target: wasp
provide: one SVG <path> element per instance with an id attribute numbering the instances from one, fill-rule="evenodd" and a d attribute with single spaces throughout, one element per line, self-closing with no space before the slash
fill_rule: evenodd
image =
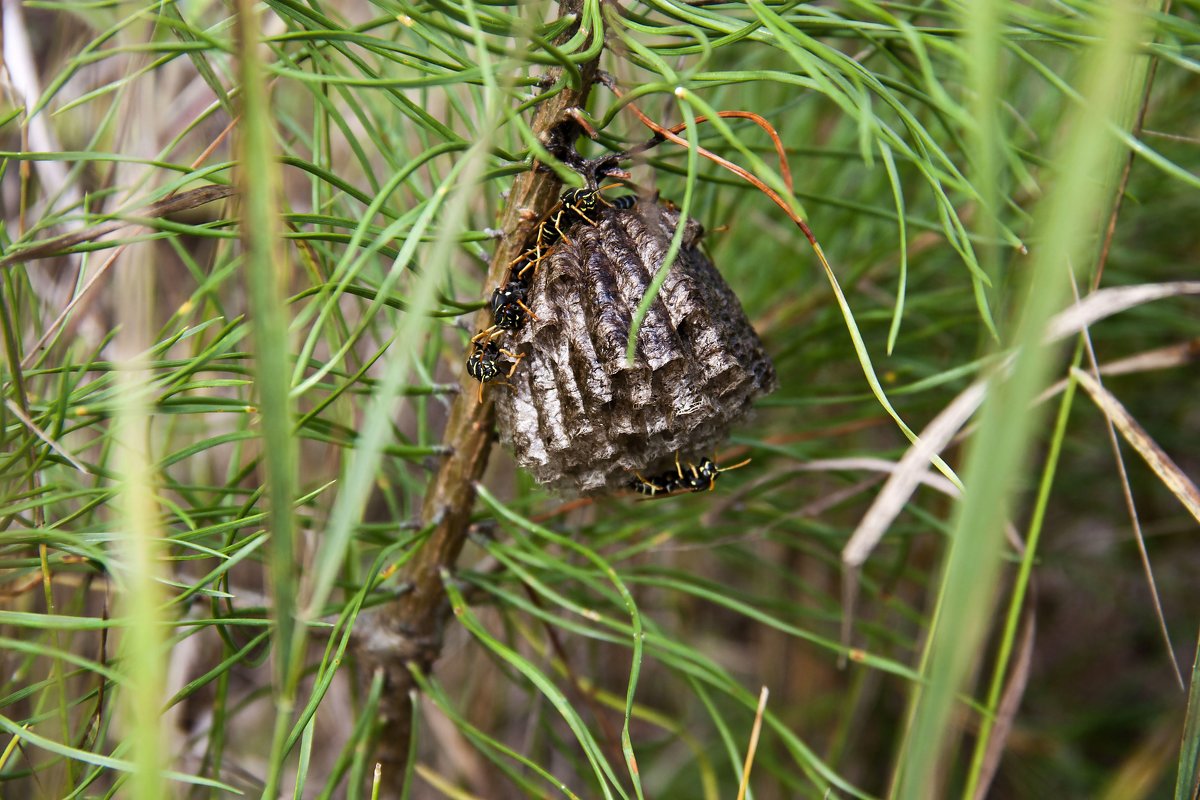
<path id="1" fill-rule="evenodd" d="M 628 483 L 629 487 L 638 493 L 651 497 L 661 495 L 667 495 L 677 492 L 680 487 L 679 477 L 674 471 L 669 471 L 657 476 L 645 477 L 639 473 L 635 473 L 635 478 Z"/>
<path id="2" fill-rule="evenodd" d="M 514 260 L 510 266 L 519 279 L 524 280 L 527 272 L 537 265 L 559 241 L 570 242 L 566 231 L 575 223 L 581 221 L 593 226 L 597 224 L 592 217 L 601 204 L 609 205 L 601 196 L 598 189 L 585 188 L 577 189 L 572 188 L 563 192 L 557 204 L 539 223 L 533 239 L 534 244 Z"/>
<path id="3" fill-rule="evenodd" d="M 504 286 L 494 289 L 491 299 L 491 306 L 494 324 L 492 330 L 518 331 L 524 324 L 526 317 L 538 320 L 537 316 L 525 303 L 528 290 L 527 285 L 518 278 L 512 278 Z"/>
<path id="4" fill-rule="evenodd" d="M 637 195 L 624 195 L 613 200 L 607 205 L 616 210 L 628 210 L 635 207 L 638 199 Z"/>
<path id="5" fill-rule="evenodd" d="M 560 198 L 561 213 L 565 213 L 568 217 L 565 221 L 568 226 L 577 219 L 586 222 L 594 227 L 597 223 L 589 217 L 588 213 L 594 213 L 601 203 L 607 204 L 597 189 L 571 189 L 564 191 Z"/>
<path id="6" fill-rule="evenodd" d="M 737 469 L 750 463 L 751 458 L 734 465 L 720 468 L 713 459 L 706 457 L 698 464 L 688 463 L 685 468 L 676 453 L 675 460 L 675 468 L 647 478 L 638 473 L 628 486 L 637 492 L 650 497 L 688 492 L 712 491 L 715 487 L 715 482 L 720 473 Z"/>
<path id="7" fill-rule="evenodd" d="M 501 332 L 494 332 L 490 329 L 479 332 L 471 341 L 471 351 L 466 361 L 466 372 L 473 378 L 479 381 L 478 399 L 481 403 L 484 384 L 496 381 L 503 372 L 505 378 L 510 378 L 514 373 L 519 362 L 524 358 L 526 354 L 518 354 L 499 347 L 495 339 Z M 511 362 L 502 360 L 501 355 L 513 359 Z"/>

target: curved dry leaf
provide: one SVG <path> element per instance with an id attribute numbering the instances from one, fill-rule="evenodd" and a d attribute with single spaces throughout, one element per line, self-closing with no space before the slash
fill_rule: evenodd
<path id="1" fill-rule="evenodd" d="M 988 378 L 984 378 L 971 385 L 954 399 L 920 434 L 917 441 L 902 458 L 843 549 L 843 598 L 847 612 L 844 616 L 843 641 L 845 645 L 857 587 L 857 572 L 921 482 L 931 460 L 944 449 L 980 406 L 985 396 Z M 1200 294 L 1200 280 L 1101 289 L 1054 316 L 1048 326 L 1044 341 L 1049 343 L 1085 329 L 1090 324 L 1140 304 L 1171 297 Z M 1156 450 L 1165 459 L 1154 463 L 1169 465 L 1176 477 L 1168 484 L 1183 499 L 1189 486 L 1196 505 L 1188 507 L 1196 515 L 1200 502 L 1195 495 L 1195 488 L 1161 450 Z M 1165 357 L 1176 360 L 1192 357 L 1192 344 L 1188 343 L 1182 350 Z M 1009 355 L 993 374 L 1006 374 L 1012 362 Z"/>
<path id="2" fill-rule="evenodd" d="M 901 467 L 903 460 L 896 462 L 885 459 L 869 457 L 850 457 L 846 458 L 822 459 L 809 461 L 792 468 L 796 471 L 822 472 L 843 471 L 863 471 L 881 473 L 890 475 L 896 473 Z M 915 476 L 918 484 L 923 484 L 951 497 L 960 497 L 961 491 L 945 477 L 926 468 Z"/>
<path id="3" fill-rule="evenodd" d="M 1099 365 L 1098 372 L 1103 377 L 1138 373 L 1179 367 L 1200 360 L 1200 336 L 1174 344 L 1149 350 Z M 1065 378 L 1059 380 L 1044 391 L 1035 402 L 1036 406 L 1064 391 L 1069 381 Z"/>
<path id="4" fill-rule="evenodd" d="M 1200 281 L 1180 281 L 1175 282 L 1106 288 L 1094 292 L 1053 317 L 1048 325 L 1044 342 L 1050 343 L 1080 331 L 1100 320 L 1141 304 L 1171 297 L 1200 294 Z"/>
<path id="5" fill-rule="evenodd" d="M 983 403 L 986 383 L 984 378 L 967 387 L 920 434 L 917 442 L 905 454 L 841 552 L 842 564 L 853 569 L 861 566 L 916 490 L 931 458 L 943 450 Z M 1184 295 L 1200 294 L 1200 281 L 1179 281 L 1172 283 L 1157 283 L 1098 290 L 1054 317 L 1046 329 L 1045 342 L 1051 342 L 1082 330 L 1096 321 L 1146 302 Z M 1006 372 L 1011 361 L 1006 359 L 996 373 Z"/>
<path id="6" fill-rule="evenodd" d="M 842 583 L 843 610 L 840 642 L 848 648 L 857 595 L 861 566 L 919 485 L 929 474 L 928 466 L 934 457 L 944 449 L 980 406 L 986 394 L 987 378 L 972 384 L 955 398 L 918 436 L 916 442 L 899 461 L 842 551 L 843 578 Z M 845 664 L 843 656 L 839 663 Z"/>
<path id="7" fill-rule="evenodd" d="M 1072 373 L 1101 410 L 1171 492 L 1200 523 L 1200 492 L 1194 483 L 1157 444 L 1125 409 L 1121 403 L 1089 374 L 1077 368 L 1072 368 Z"/>
<path id="8" fill-rule="evenodd" d="M 918 436 L 918 440 L 896 464 L 891 476 L 867 512 L 842 551 L 843 564 L 852 568 L 861 566 L 891 523 L 904 507 L 919 484 L 927 479 L 929 465 L 933 456 L 941 452 L 978 408 L 985 395 L 986 379 L 974 383 L 957 396 Z"/>

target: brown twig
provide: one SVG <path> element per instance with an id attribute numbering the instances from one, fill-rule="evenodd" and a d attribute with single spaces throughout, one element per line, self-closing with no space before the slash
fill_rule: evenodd
<path id="1" fill-rule="evenodd" d="M 147 220 L 171 215 L 231 196 L 235 191 L 233 186 L 211 185 L 179 193 L 175 193 L 160 201 L 149 205 L 122 218 L 110 220 L 88 228 L 36 243 L 24 248 L 16 250 L 0 258 L 0 267 L 61 255 L 77 245 L 95 241 L 109 234 L 125 228 L 141 225 Z"/>
<path id="2" fill-rule="evenodd" d="M 98 239 L 133 223 L 121 220 L 113 220 L 89 229 L 53 239 L 43 241 L 8 255 L 0 260 L 0 268 L 14 263 L 58 255 L 66 248 Z M 28 367 L 51 339 L 67 321 L 71 314 L 84 308 L 91 302 L 92 290 L 99 285 L 109 269 L 124 252 L 129 244 L 121 244 L 113 252 L 66 305 L 21 361 L 21 367 Z M 162 200 L 141 209 L 135 216 L 145 220 L 177 213 L 232 195 L 234 190 L 232 186 L 207 186 L 185 192 L 174 191 Z M 240 115 L 234 118 L 192 163 L 189 168 L 194 171 L 207 160 L 228 137 L 240 119 Z"/>
<path id="3" fill-rule="evenodd" d="M 443 441 L 452 452 L 442 463 L 425 496 L 422 518 L 433 530 L 414 558 L 406 566 L 403 574 L 410 591 L 360 624 L 359 650 L 365 676 L 382 669 L 387 683 L 380 706 L 383 723 L 377 759 L 382 765 L 383 796 L 399 796 L 403 788 L 411 736 L 413 678 L 408 665 L 427 672 L 440 653 L 442 629 L 448 609 L 440 571 L 454 566 L 467 536 L 475 495 L 474 484 L 484 471 L 493 440 L 494 408 L 489 397 L 478 403 L 474 391 L 460 392 L 452 406 Z M 553 172 L 534 169 L 516 178 L 500 225 L 506 233 L 494 252 L 483 293 L 501 282 L 510 263 L 532 231 L 532 221 L 546 213 L 557 202 L 561 184 Z M 598 58 L 580 65 L 583 80 L 579 88 L 569 87 L 539 106 L 531 126 L 542 141 L 549 141 L 552 132 L 575 125 L 568 111 L 583 105 L 597 72 Z M 562 14 L 580 14 L 581 0 L 568 0 L 562 4 Z M 477 329 L 490 325 L 486 309 L 479 314 Z M 575 25 L 562 34 L 562 41 L 574 34 Z"/>

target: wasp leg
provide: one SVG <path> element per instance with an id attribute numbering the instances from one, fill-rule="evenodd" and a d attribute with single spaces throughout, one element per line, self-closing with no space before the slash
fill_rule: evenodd
<path id="1" fill-rule="evenodd" d="M 510 377 L 514 374 L 519 363 L 525 356 L 525 354 L 515 354 L 501 348 L 501 353 L 515 359 L 505 377 Z"/>
<path id="2" fill-rule="evenodd" d="M 493 325 L 488 328 L 480 331 L 470 340 L 470 343 L 474 343 L 482 339 L 486 339 L 491 338 L 498 329 L 498 325 Z"/>
<path id="3" fill-rule="evenodd" d="M 536 268 L 539 259 L 532 261 L 528 261 L 525 265 L 516 275 L 516 280 L 524 280 L 525 274 L 530 270 Z"/>
<path id="4" fill-rule="evenodd" d="M 516 257 L 509 262 L 510 269 L 524 259 L 528 259 L 532 263 L 536 263 L 544 258 L 542 251 L 543 246 L 539 232 L 538 242 L 532 246 L 527 248 Z"/>
<path id="5" fill-rule="evenodd" d="M 665 491 L 665 489 L 646 478 L 639 472 L 634 472 L 634 474 L 641 486 L 649 487 L 651 497 L 654 497 L 657 493 Z"/>
<path id="6" fill-rule="evenodd" d="M 516 276 L 518 280 L 524 280 L 525 274 L 531 270 L 536 270 L 536 267 L 549 255 L 549 251 L 554 245 L 543 243 L 543 237 L 539 229 L 537 242 L 534 246 L 525 251 L 522 255 L 510 262 L 509 268 L 511 273 L 512 267 L 524 259 L 526 262 L 522 268 L 517 272 Z M 534 254 L 534 258 L 529 258 L 530 254 Z"/>
<path id="7" fill-rule="evenodd" d="M 526 312 L 532 319 L 536 321 L 540 321 L 540 318 L 527 306 L 522 301 L 517 301 L 518 306 Z"/>

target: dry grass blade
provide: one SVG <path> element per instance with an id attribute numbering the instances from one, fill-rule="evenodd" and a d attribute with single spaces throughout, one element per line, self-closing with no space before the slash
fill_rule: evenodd
<path id="1" fill-rule="evenodd" d="M 1035 593 L 1031 591 L 1024 611 L 1021 631 L 1014 659 L 1014 668 L 1008 679 L 995 719 L 973 800 L 984 800 L 1001 761 L 1005 746 L 1029 679 L 1036 635 Z"/>
<path id="2" fill-rule="evenodd" d="M 46 433 L 11 399 L 6 399 L 5 404 L 14 415 L 33 433 L 80 472 L 91 475 L 90 471 L 63 448 Z"/>
<path id="3" fill-rule="evenodd" d="M 795 466 L 793 470 L 805 472 L 862 471 L 875 472 L 892 475 L 902 469 L 903 461 L 895 462 L 884 459 L 865 457 L 851 457 L 847 458 L 821 459 L 806 462 Z M 927 469 L 914 475 L 918 484 L 923 484 L 951 497 L 958 497 L 962 494 L 958 487 L 941 475 Z"/>
<path id="4" fill-rule="evenodd" d="M 735 110 L 719 111 L 717 116 L 723 118 L 749 119 L 768 134 L 771 139 L 776 152 L 779 164 L 780 175 L 789 191 L 794 191 L 793 178 L 787 158 L 786 148 L 774 127 L 764 118 L 760 115 L 752 112 Z M 682 133 L 686 128 L 686 123 L 681 123 L 669 129 L 674 134 Z M 698 116 L 693 121 L 696 125 L 708 121 L 706 116 Z"/>
<path id="5" fill-rule="evenodd" d="M 1116 427 L 1126 441 L 1133 447 L 1162 482 L 1198 522 L 1200 522 L 1200 492 L 1195 484 L 1174 462 L 1167 454 L 1146 432 L 1126 410 L 1119 400 L 1098 383 L 1090 374 L 1078 369 L 1073 369 L 1072 373 L 1100 409 Z"/>
<path id="6" fill-rule="evenodd" d="M 748 791 L 750 776 L 762 726 L 765 709 L 769 694 L 769 689 L 764 685 L 760 692 L 759 700 L 743 767 L 742 775 L 738 793 L 737 800 L 744 800 Z"/>
<path id="7" fill-rule="evenodd" d="M 798 226 L 823 261 L 824 257 L 818 242 L 807 223 L 796 214 L 787 201 L 751 172 L 705 148 L 696 145 L 695 149 L 698 154 L 744 179 L 770 199 Z M 657 135 L 678 145 L 690 149 L 692 145 L 672 129 L 664 128 L 646 115 L 631 101 L 627 106 L 638 118 L 642 123 Z M 608 87 L 619 99 L 624 94 L 611 82 L 607 82 Z M 679 89 L 675 94 L 681 101 L 688 96 L 687 90 Z M 727 116 L 731 112 L 719 112 L 716 116 Z M 790 170 L 786 170 L 787 179 L 790 179 Z M 707 119 L 699 116 L 698 120 Z"/>
<path id="8" fill-rule="evenodd" d="M 88 279 L 86 284 L 81 287 L 48 326 L 36 343 L 32 346 L 21 360 L 20 364 L 22 368 L 28 368 L 57 333 L 65 325 L 72 314 L 76 314 L 77 319 L 88 306 L 94 296 L 93 291 L 124 252 L 126 246 L 119 246 L 108 256 Z"/>
<path id="9" fill-rule="evenodd" d="M 1099 365 L 1098 372 L 1101 376 L 1109 376 L 1131 374 L 1172 368 L 1187 365 L 1200 359 L 1200 337 L 1146 351 Z M 1041 403 L 1062 392 L 1066 387 L 1068 380 L 1064 378 L 1055 383 L 1039 396 L 1036 403 Z"/>
<path id="10" fill-rule="evenodd" d="M 922 481 L 929 461 L 944 449 L 975 412 L 984 398 L 986 383 L 981 380 L 967 388 L 932 421 L 901 460 L 843 549 L 843 602 L 846 613 L 842 625 L 842 643 L 848 645 L 857 590 L 857 572 Z M 1092 323 L 1141 304 L 1165 298 L 1200 293 L 1200 282 L 1190 281 L 1115 288 L 1098 290 L 1055 316 L 1047 327 L 1046 341 L 1053 341 L 1084 330 Z M 1165 353 L 1154 361 L 1186 362 L 1192 356 L 1193 342 L 1175 346 L 1171 353 Z"/>
<path id="11" fill-rule="evenodd" d="M 1106 422 L 1106 432 L 1115 463 L 1124 501 L 1137 545 L 1144 573 L 1150 592 L 1166 655 L 1180 689 L 1185 690 L 1183 673 L 1175 656 L 1161 598 L 1155 579 L 1128 473 L 1113 423 L 1110 417 Z M 1098 386 L 1103 388 L 1098 361 L 1090 333 L 1086 328 L 1081 337 L 1085 347 L 1089 366 Z M 1072 281 L 1072 287 L 1077 303 L 1079 302 L 1078 290 Z"/>
<path id="12" fill-rule="evenodd" d="M 1093 292 L 1079 302 L 1055 316 L 1047 327 L 1045 341 L 1049 343 L 1081 331 L 1100 320 L 1141 304 L 1171 297 L 1200 294 L 1200 281 L 1173 282 L 1101 289 Z"/>
<path id="13" fill-rule="evenodd" d="M 848 647 L 858 586 L 858 571 L 920 484 L 927 480 L 928 466 L 949 443 L 975 412 L 984 399 L 987 382 L 982 380 L 974 383 L 956 397 L 919 435 L 916 442 L 897 463 L 891 475 L 842 550 L 843 576 L 843 614 L 841 636 L 843 645 Z"/>

